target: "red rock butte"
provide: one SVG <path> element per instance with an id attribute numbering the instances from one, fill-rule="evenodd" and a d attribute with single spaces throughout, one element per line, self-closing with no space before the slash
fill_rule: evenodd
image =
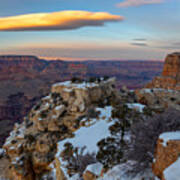
<path id="1" fill-rule="evenodd" d="M 177 52 L 170 54 L 166 57 L 164 66 L 163 71 L 161 75 L 162 76 L 156 77 L 151 82 L 146 85 L 147 88 L 160 88 L 169 89 L 180 90 L 180 52 Z"/>

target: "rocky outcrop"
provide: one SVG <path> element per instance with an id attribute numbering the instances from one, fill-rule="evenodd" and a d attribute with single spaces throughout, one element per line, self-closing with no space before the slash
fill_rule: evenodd
<path id="1" fill-rule="evenodd" d="M 9 96 L 11 100 L 12 95 L 22 93 L 26 96 L 28 100 L 23 104 L 22 109 L 25 104 L 29 110 L 31 107 L 31 99 L 33 102 L 33 106 L 39 99 L 39 97 L 45 96 L 50 90 L 51 85 L 55 83 L 71 79 L 73 77 L 80 77 L 84 79 L 87 79 L 92 76 L 96 77 L 109 75 L 110 76 L 114 76 L 117 78 L 116 87 L 119 88 L 124 84 L 131 88 L 138 88 L 140 87 L 153 77 L 159 75 L 162 68 L 163 62 L 147 61 L 94 61 L 70 62 L 58 60 L 44 60 L 34 56 L 24 56 L 9 55 L 5 56 L 0 56 L 0 123 L 0 138 L 0 148 L 8 134 L 13 128 L 14 122 L 23 122 L 24 112 L 27 113 L 28 112 L 21 109 L 17 103 L 20 99 L 16 100 L 16 102 L 8 101 Z"/>
<path id="2" fill-rule="evenodd" d="M 178 91 L 165 89 L 159 88 L 153 88 L 151 89 L 145 88 L 138 90 L 135 91 L 137 100 L 139 102 L 142 104 L 146 105 L 150 108 L 156 112 L 163 112 L 165 109 L 170 108 L 174 108 L 178 110 L 180 110 L 180 92 Z"/>
<path id="3" fill-rule="evenodd" d="M 167 179 L 164 173 L 168 167 L 169 167 L 178 160 L 180 152 L 180 132 L 168 132 L 170 133 L 165 133 L 161 134 L 158 140 L 157 144 L 156 151 L 153 164 L 153 170 L 154 174 L 162 180 L 169 180 L 171 179 Z"/>
<path id="4" fill-rule="evenodd" d="M 162 76 L 156 77 L 150 83 L 145 86 L 148 88 L 162 88 L 169 89 L 180 90 L 180 53 L 174 53 L 170 54 L 166 57 L 164 66 L 163 71 L 161 75 Z"/>
<path id="5" fill-rule="evenodd" d="M 52 169 L 57 169 L 55 174 L 58 180 L 66 179 L 63 172 L 60 168 L 61 164 L 55 156 L 57 152 L 57 143 L 63 140 L 74 136 L 73 132 L 77 131 L 82 126 L 87 125 L 87 122 L 84 122 L 84 117 L 97 117 L 98 113 L 95 111 L 95 107 L 98 107 L 99 102 L 105 105 L 109 102 L 106 100 L 112 97 L 116 97 L 117 92 L 114 88 L 114 78 L 106 80 L 101 79 L 99 82 L 91 82 L 73 83 L 70 81 L 54 84 L 50 94 L 42 99 L 37 105 L 32 108 L 28 115 L 24 118 L 24 122 L 21 124 L 16 124 L 13 130 L 3 146 L 10 161 L 10 172 L 13 179 L 22 180 L 38 180 L 49 172 L 53 173 Z"/>
<path id="6" fill-rule="evenodd" d="M 165 109 L 169 107 L 174 108 L 178 110 L 180 110 L 180 59 L 180 53 L 172 53 L 174 54 L 169 54 L 166 58 L 162 74 L 158 77 L 155 77 L 150 83 L 145 86 L 147 87 L 134 91 L 136 92 L 137 100 L 141 103 L 149 106 L 149 107 L 157 112 L 161 112 Z"/>

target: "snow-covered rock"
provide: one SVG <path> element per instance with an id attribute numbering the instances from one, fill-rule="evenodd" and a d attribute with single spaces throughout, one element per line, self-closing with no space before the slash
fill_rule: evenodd
<path id="1" fill-rule="evenodd" d="M 162 141 L 163 146 L 166 146 L 168 141 L 170 141 L 179 140 L 180 142 L 180 131 L 175 131 L 177 132 L 168 132 L 164 133 L 159 136 L 159 140 L 160 138 L 163 142 Z"/>
<path id="2" fill-rule="evenodd" d="M 85 171 L 85 172 L 88 171 L 92 173 L 97 176 L 100 176 L 102 172 L 103 168 L 103 165 L 100 163 L 93 163 L 95 164 L 88 165 Z"/>
<path id="3" fill-rule="evenodd" d="M 23 124 L 16 124 L 13 131 L 10 134 L 3 147 L 6 151 L 6 153 L 10 159 L 11 171 L 14 177 L 22 180 L 33 179 L 34 175 L 39 179 L 44 178 L 44 179 L 52 178 L 55 180 L 69 179 L 71 178 L 68 173 L 66 167 L 66 162 L 64 162 L 60 156 L 66 143 L 71 143 L 73 147 L 78 147 L 80 151 L 85 146 L 87 147 L 83 153 L 93 153 L 98 151 L 97 142 L 102 139 L 110 135 L 109 126 L 112 125 L 111 117 L 112 107 L 107 102 L 110 97 L 117 97 L 116 94 L 117 91 L 114 87 L 114 79 L 110 79 L 106 80 L 102 80 L 99 82 L 90 83 L 92 82 L 72 83 L 70 81 L 54 84 L 49 95 L 41 99 L 41 101 L 35 105 L 25 118 Z M 98 104 L 102 100 L 104 109 Z M 77 179 L 77 175 L 73 178 Z M 71 176 L 76 174 L 74 172 Z"/>
<path id="4" fill-rule="evenodd" d="M 175 179 L 168 179 L 164 177 L 166 177 L 170 178 L 171 177 L 175 177 L 177 176 L 172 176 L 172 172 L 170 175 L 170 171 L 173 170 L 175 171 L 176 169 L 180 164 L 179 165 L 180 159 L 179 161 L 180 147 L 180 131 L 175 131 L 177 132 L 170 132 L 162 133 L 159 137 L 157 144 L 154 162 L 153 163 L 153 170 L 154 174 L 162 180 L 177 180 Z M 178 173 L 177 170 L 176 173 Z M 179 177 L 178 175 L 177 177 Z"/>
<path id="5" fill-rule="evenodd" d="M 143 113 L 143 111 L 146 106 L 142 104 L 138 103 L 127 103 L 126 106 L 127 104 L 128 108 L 133 109 L 141 113 Z"/>

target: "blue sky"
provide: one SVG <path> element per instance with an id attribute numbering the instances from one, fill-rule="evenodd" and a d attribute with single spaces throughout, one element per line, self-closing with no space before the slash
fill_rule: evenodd
<path id="1" fill-rule="evenodd" d="M 125 0 L 93 0 L 89 1 L 85 0 L 12 0 L 0 0 L 0 20 L 9 16 L 15 17 L 18 15 L 41 13 L 48 13 L 64 11 L 88 11 L 92 13 L 101 12 L 105 12 L 114 15 L 124 17 L 123 21 L 112 22 L 108 20 L 104 22 L 103 20 L 104 26 L 85 26 L 78 28 L 69 30 L 69 29 L 64 30 L 60 29 L 51 31 L 47 30 L 37 30 L 31 31 L 31 29 L 26 31 L 23 30 L 17 31 L 12 30 L 7 32 L 6 30 L 0 31 L 0 37 L 1 41 L 0 46 L 0 54 L 29 54 L 46 57 L 60 57 L 66 59 L 136 59 L 159 60 L 163 59 L 166 54 L 171 52 L 180 50 L 180 38 L 179 34 L 180 30 L 180 0 L 162 0 L 161 2 L 155 3 L 156 0 L 126 0 L 127 1 L 132 1 L 140 4 L 131 4 L 124 7 L 117 7 L 117 4 L 123 3 Z M 147 1 L 152 3 L 145 4 Z"/>

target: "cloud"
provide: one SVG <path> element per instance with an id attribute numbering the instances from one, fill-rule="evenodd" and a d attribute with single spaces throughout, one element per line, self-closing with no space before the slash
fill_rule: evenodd
<path id="1" fill-rule="evenodd" d="M 131 45 L 136 46 L 147 47 L 149 45 L 145 43 L 131 43 Z"/>
<path id="2" fill-rule="evenodd" d="M 168 50 L 179 50 L 180 48 L 180 43 L 178 42 L 170 44 L 161 46 L 157 47 L 160 48 Z"/>
<path id="3" fill-rule="evenodd" d="M 102 26 L 107 22 L 115 22 L 122 21 L 123 17 L 122 16 L 114 15 L 104 12 L 98 12 L 76 11 L 62 11 L 58 12 L 48 13 L 44 13 L 28 14 L 15 16 L 5 17 L 0 18 L 0 31 L 35 31 L 56 30 L 66 30 L 77 29 L 82 27 L 91 26 Z"/>
<path id="4" fill-rule="evenodd" d="M 133 39 L 133 41 L 147 41 L 147 39 L 143 38 L 135 38 L 137 39 Z"/>
<path id="5" fill-rule="evenodd" d="M 117 7 L 127 7 L 136 6 L 140 6 L 154 4 L 159 4 L 164 2 L 164 0 L 125 0 L 122 2 L 117 4 Z"/>

